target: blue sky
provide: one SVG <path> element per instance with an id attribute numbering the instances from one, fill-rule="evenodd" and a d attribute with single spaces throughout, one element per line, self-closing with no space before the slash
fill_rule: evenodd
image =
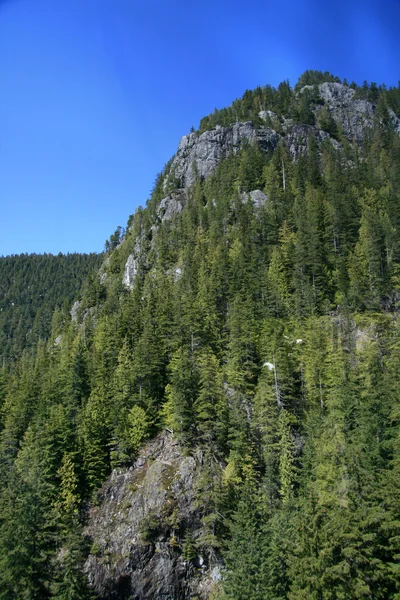
<path id="1" fill-rule="evenodd" d="M 171 0 L 0 0 L 0 255 L 36 252 L 102 251 L 106 238 L 148 199 L 156 175 L 176 150 L 180 137 L 215 107 L 227 106 L 246 89 L 287 79 L 293 84 L 305 69 L 321 69 L 360 83 L 365 79 L 395 86 L 400 78 L 400 0 L 353 0 L 330 2 L 303 0 L 237 2 L 233 0 L 192 2 Z"/>

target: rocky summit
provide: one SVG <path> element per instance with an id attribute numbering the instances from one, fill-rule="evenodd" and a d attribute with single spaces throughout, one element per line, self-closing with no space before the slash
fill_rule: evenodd
<path id="1" fill-rule="evenodd" d="M 173 158 L 169 167 L 169 172 L 179 183 L 180 189 L 162 198 L 157 209 L 157 220 L 161 222 L 171 219 L 181 212 L 187 200 L 186 190 L 190 188 L 198 177 L 206 179 L 213 173 L 220 162 L 231 153 L 236 153 L 247 144 L 255 144 L 266 153 L 272 153 L 281 141 L 287 149 L 293 161 L 306 154 L 310 137 L 314 139 L 319 147 L 325 141 L 329 141 L 337 152 L 342 151 L 342 143 L 323 128 L 325 122 L 319 118 L 327 108 L 344 141 L 360 145 L 372 129 L 376 112 L 376 105 L 366 99 L 355 99 L 355 90 L 340 83 L 326 82 L 318 85 L 318 95 L 322 102 L 312 107 L 316 125 L 296 123 L 291 119 L 271 111 L 260 111 L 258 115 L 262 121 L 269 121 L 272 127 L 257 126 L 251 121 L 234 123 L 228 127 L 218 126 L 202 133 L 193 132 L 183 136 L 180 141 L 177 152 Z M 126 262 L 123 280 L 125 286 L 132 288 L 140 261 L 146 260 L 139 242 Z M 388 109 L 388 115 L 394 129 L 400 136 L 400 120 L 392 109 Z M 313 90 L 313 86 L 304 86 L 296 93 L 300 96 L 308 91 Z M 168 185 L 167 176 L 164 180 L 164 191 Z"/>

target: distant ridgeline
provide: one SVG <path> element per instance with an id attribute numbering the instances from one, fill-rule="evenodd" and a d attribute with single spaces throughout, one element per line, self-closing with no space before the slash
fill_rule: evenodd
<path id="1" fill-rule="evenodd" d="M 157 178 L 150 199 L 109 240 L 100 270 L 98 257 L 17 257 L 1 260 L 1 306 L 9 315 L 1 324 L 7 357 L 19 353 L 26 341 L 49 338 L 0 372 L 0 600 L 15 598 L 101 600 L 141 598 L 236 600 L 384 600 L 400 598 L 400 117 L 400 87 L 348 84 L 327 73 L 307 71 L 293 89 L 287 81 L 275 88 L 259 88 L 201 121 L 200 129 L 182 137 L 177 152 Z M 38 316 L 44 293 L 59 307 L 52 318 L 50 305 Z M 28 290 L 33 290 L 35 311 L 29 312 Z M 79 294 L 83 273 L 92 272 Z M 70 315 L 69 304 L 76 293 L 78 301 Z"/>
<path id="2" fill-rule="evenodd" d="M 69 313 L 71 302 L 77 297 L 88 274 L 101 265 L 102 255 L 73 253 L 65 255 L 38 254 L 25 254 L 0 257 L 0 363 L 5 359 L 15 359 L 21 355 L 22 351 L 36 346 L 39 341 L 48 339 L 52 325 L 52 319 L 62 322 Z"/>

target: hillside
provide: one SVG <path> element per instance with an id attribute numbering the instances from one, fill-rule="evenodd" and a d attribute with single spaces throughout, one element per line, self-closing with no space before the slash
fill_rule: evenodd
<path id="1" fill-rule="evenodd" d="M 399 555 L 399 333 L 400 122 L 398 112 L 400 89 L 349 86 L 328 74 L 307 71 L 293 90 L 286 81 L 276 91 L 263 87 L 202 121 L 199 129 L 183 137 L 175 155 L 159 175 L 148 203 L 129 218 L 125 238 L 110 246 L 99 273 L 90 278 L 71 316 L 53 327 L 59 342 L 40 345 L 36 353 L 18 362 L 10 376 L 2 378 L 0 557 L 0 598 L 44 598 L 147 598 L 244 600 L 377 598 L 400 598 Z"/>
<path id="2" fill-rule="evenodd" d="M 69 310 L 72 301 L 77 297 L 88 274 L 101 264 L 102 256 L 94 253 L 87 255 L 83 254 L 53 255 L 49 254 L 39 255 L 14 255 L 0 258 L 0 361 L 19 358 L 23 351 L 35 347 L 39 341 L 48 339 L 51 329 L 52 320 L 55 309 L 59 309 L 59 314 L 53 318 L 61 320 Z"/>

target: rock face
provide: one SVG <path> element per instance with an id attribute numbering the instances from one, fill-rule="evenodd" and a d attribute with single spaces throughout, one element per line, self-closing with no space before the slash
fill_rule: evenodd
<path id="1" fill-rule="evenodd" d="M 184 187 L 189 187 L 196 179 L 196 169 L 199 176 L 206 179 L 215 168 L 220 160 L 230 151 L 237 152 L 244 143 L 256 140 L 265 150 L 274 149 L 280 137 L 273 129 L 265 128 L 255 129 L 252 122 L 239 122 L 227 127 L 217 127 L 200 135 L 192 133 L 182 137 L 176 154 L 173 160 L 171 168 Z"/>
<path id="2" fill-rule="evenodd" d="M 260 190 L 253 190 L 248 193 L 244 192 L 241 195 L 243 202 L 246 202 L 249 197 L 254 207 L 258 209 L 259 208 L 263 207 L 266 203 L 267 199 L 267 196 Z"/>
<path id="3" fill-rule="evenodd" d="M 400 136 L 400 120 L 397 116 L 392 109 L 389 109 L 389 116 L 392 123 L 398 135 Z"/>
<path id="4" fill-rule="evenodd" d="M 306 154 L 308 146 L 308 140 L 310 135 L 313 135 L 318 145 L 328 138 L 335 148 L 336 149 L 340 149 L 340 144 L 325 131 L 317 129 L 316 127 L 308 125 L 294 124 L 290 129 L 284 138 L 284 142 L 294 161 L 298 160 L 300 156 Z"/>
<path id="5" fill-rule="evenodd" d="M 184 190 L 176 190 L 175 192 L 168 196 L 162 199 L 158 206 L 157 211 L 157 217 L 158 221 L 163 223 L 167 221 L 171 220 L 182 211 L 184 206 L 186 202 L 186 194 Z"/>
<path id="6" fill-rule="evenodd" d="M 78 321 L 78 312 L 81 305 L 81 301 L 75 301 L 70 311 L 71 318 L 73 322 L 77 323 Z"/>
<path id="7" fill-rule="evenodd" d="M 99 493 L 98 505 L 91 509 L 87 532 L 93 540 L 92 550 L 85 567 L 92 588 L 102 600 L 138 600 L 162 598 L 166 600 L 184 600 L 192 598 L 207 598 L 214 584 L 220 577 L 219 559 L 210 560 L 211 552 L 202 546 L 201 554 L 189 562 L 182 557 L 182 538 L 189 530 L 195 542 L 201 534 L 201 511 L 196 502 L 196 481 L 200 471 L 201 456 L 184 456 L 180 447 L 171 434 L 165 432 L 147 445 L 133 467 L 124 471 L 115 471 Z"/>
<path id="8" fill-rule="evenodd" d="M 319 85 L 319 89 L 321 97 L 328 106 L 334 119 L 341 128 L 345 136 L 354 141 L 361 143 L 366 133 L 366 129 L 372 127 L 374 118 L 375 108 L 373 104 L 366 100 L 362 99 L 354 99 L 355 90 L 339 83 L 329 83 L 327 82 Z"/>
<path id="9" fill-rule="evenodd" d="M 235 123 L 228 127 L 218 126 L 201 134 L 194 132 L 182 137 L 176 154 L 172 161 L 171 170 L 184 188 L 190 187 L 198 176 L 204 179 L 210 176 L 220 161 L 231 151 L 236 152 L 247 143 L 257 142 L 262 149 L 266 151 L 274 149 L 281 138 L 289 149 L 294 161 L 306 151 L 308 134 L 313 133 L 318 143 L 329 137 L 336 148 L 341 145 L 330 137 L 328 133 L 319 130 L 315 127 L 293 123 L 290 119 L 282 119 L 281 127 L 286 135 L 281 136 L 273 129 L 266 127 L 255 127 L 251 121 Z M 361 142 L 365 133 L 365 128 L 372 125 L 374 114 L 374 108 L 372 104 L 363 100 L 353 100 L 354 90 L 340 84 L 334 84 L 326 83 L 319 86 L 321 96 L 329 107 L 335 120 L 341 124 L 344 134 L 351 139 Z M 276 114 L 271 111 L 261 111 L 259 116 L 264 120 L 268 117 L 272 123 L 278 123 L 279 119 Z"/>
<path id="10" fill-rule="evenodd" d="M 171 165 L 171 172 L 182 187 L 168 194 L 167 190 L 168 180 L 164 183 L 166 195 L 157 206 L 156 222 L 152 228 L 154 234 L 160 224 L 171 220 L 181 212 L 187 200 L 186 192 L 198 176 L 205 179 L 211 175 L 221 160 L 231 151 L 235 153 L 247 143 L 257 143 L 264 151 L 272 151 L 281 139 L 295 162 L 307 152 L 309 135 L 313 136 L 319 147 L 325 140 L 329 140 L 337 151 L 342 145 L 326 132 L 314 126 L 294 123 L 291 119 L 281 117 L 269 110 L 258 113 L 260 117 L 279 129 L 283 135 L 268 127 L 255 127 L 251 121 L 234 123 L 228 127 L 218 126 L 201 134 L 194 132 L 182 137 Z M 375 105 L 364 99 L 354 99 L 355 90 L 339 83 L 323 83 L 318 86 L 321 97 L 344 136 L 353 142 L 362 143 L 368 129 L 372 127 L 375 116 Z M 132 289 L 141 259 L 140 243 L 134 253 L 130 255 L 125 266 L 123 284 Z M 400 136 L 400 120 L 390 108 L 389 117 Z M 318 112 L 325 107 L 318 105 L 314 110 L 318 121 Z M 301 91 L 311 86 L 305 86 Z"/>
<path id="11" fill-rule="evenodd" d="M 375 116 L 375 112 L 376 108 L 374 104 L 365 99 L 355 99 L 355 90 L 339 83 L 324 82 L 318 86 L 320 95 L 329 109 L 335 121 L 340 128 L 344 136 L 350 140 L 360 144 L 363 140 L 368 129 L 372 127 Z M 398 134 L 400 134 L 400 120 L 396 115 L 392 109 L 389 109 L 389 117 L 393 124 Z M 317 107 L 317 114 L 321 107 Z"/>
<path id="12" fill-rule="evenodd" d="M 123 284 L 127 287 L 131 289 L 133 288 L 135 278 L 138 271 L 138 261 L 137 257 L 132 253 L 128 258 L 125 266 L 123 280 Z"/>
<path id="13" fill-rule="evenodd" d="M 308 134 L 313 133 L 318 143 L 329 137 L 337 149 L 341 145 L 326 132 L 310 126 L 293 123 L 291 119 L 281 118 L 280 126 L 286 135 L 281 136 L 273 129 L 266 127 L 255 128 L 251 121 L 234 123 L 228 127 L 218 126 L 201 134 L 194 132 L 182 137 L 176 154 L 172 162 L 171 170 L 184 188 L 188 188 L 198 176 L 206 178 L 213 172 L 219 161 L 231 151 L 236 152 L 245 144 L 255 141 L 265 150 L 273 150 L 282 138 L 289 149 L 294 160 L 306 150 L 306 142 Z M 372 127 L 375 114 L 375 105 L 365 99 L 355 99 L 355 90 L 339 83 L 326 82 L 319 85 L 320 96 L 344 134 L 349 140 L 361 143 L 368 128 Z M 278 122 L 279 118 L 273 111 L 260 111 L 259 116 L 265 120 L 269 118 L 272 123 Z M 396 129 L 400 134 L 400 121 L 392 110 L 388 112 Z M 318 105 L 315 110 L 316 115 L 323 108 Z M 311 86 L 305 86 L 302 91 Z"/>
<path id="14" fill-rule="evenodd" d="M 173 192 L 161 200 L 156 210 L 156 217 L 155 222 L 150 229 L 150 235 L 154 237 L 160 224 L 174 219 L 183 209 L 187 201 L 186 191 L 182 189 L 178 189 Z M 135 279 L 141 265 L 145 265 L 147 261 L 147 253 L 144 247 L 144 240 L 142 234 L 136 241 L 133 253 L 129 255 L 125 265 L 122 283 L 129 289 L 133 288 Z"/>

